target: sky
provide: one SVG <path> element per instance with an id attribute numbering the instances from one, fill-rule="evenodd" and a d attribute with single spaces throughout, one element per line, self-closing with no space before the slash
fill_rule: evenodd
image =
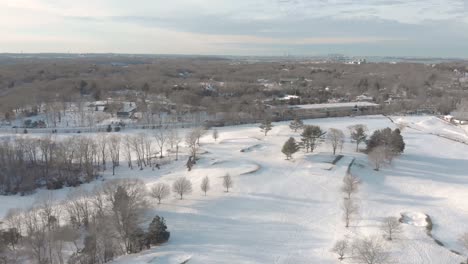
<path id="1" fill-rule="evenodd" d="M 468 58 L 468 0 L 179 0 L 0 0 L 0 53 L 40 53 L 109 53 L 231 55 L 281 56 L 285 55 L 310 56 L 337 53 L 352 56 L 406 56 Z"/>

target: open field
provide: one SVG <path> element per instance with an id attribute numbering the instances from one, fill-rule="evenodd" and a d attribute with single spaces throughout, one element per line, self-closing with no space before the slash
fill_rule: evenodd
<path id="1" fill-rule="evenodd" d="M 417 220 L 403 224 L 403 233 L 391 242 L 385 242 L 385 249 L 390 253 L 394 263 L 459 263 L 466 258 L 450 252 L 450 248 L 466 254 L 456 240 L 468 227 L 468 178 L 467 145 L 434 134 L 442 133 L 445 137 L 455 134 L 457 139 L 468 139 L 466 135 L 460 134 L 460 129 L 433 117 L 393 117 L 394 122 L 406 122 L 410 127 L 404 129 L 402 134 L 406 143 L 405 153 L 379 171 L 372 170 L 365 154 L 355 152 L 355 144 L 350 141 L 347 127 L 356 124 L 366 124 L 370 131 L 387 127 L 395 128 L 391 120 L 380 115 L 354 118 L 334 118 L 304 121 L 308 124 L 319 125 L 322 129 L 339 128 L 346 132 L 346 142 L 340 154 L 345 156 L 334 165 L 330 146 L 324 142 L 312 153 L 297 152 L 292 160 L 286 160 L 280 151 L 284 142 L 292 136 L 299 140 L 299 133 L 292 132 L 286 123 L 275 123 L 272 131 L 265 138 L 255 125 L 218 128 L 220 138 L 215 142 L 209 133 L 201 139 L 201 158 L 189 173 L 185 166 L 186 154 L 177 162 L 162 166 L 160 170 L 145 169 L 141 171 L 127 169 L 124 162 L 116 171 L 116 176 L 112 176 L 110 170 L 105 171 L 103 179 L 120 178 L 140 178 L 149 187 L 158 182 L 172 183 L 178 177 L 185 176 L 192 181 L 194 192 L 182 200 L 172 196 L 159 205 L 153 199 L 151 215 L 158 214 L 165 217 L 171 236 L 169 242 L 138 254 L 121 257 L 114 263 L 180 263 L 186 260 L 191 263 L 340 263 L 330 250 L 336 241 L 345 238 L 353 239 L 374 235 L 381 236 L 380 225 L 383 218 L 390 216 L 400 217 L 400 213 L 418 216 L 425 213 L 431 217 L 433 224 L 432 235 L 447 247 L 438 246 L 426 233 L 425 227 L 417 225 Z M 362 183 L 356 196 L 360 209 L 359 217 L 346 229 L 342 217 L 341 203 L 344 196 L 340 189 L 349 164 L 354 160 L 350 173 L 359 177 Z M 35 197 L 49 191 L 41 190 L 30 196 L 0 196 L 0 213 L 3 217 L 8 209 L 14 207 L 29 207 L 34 201 Z M 229 193 L 224 192 L 221 179 L 227 172 L 233 177 L 234 187 Z M 199 187 L 204 176 L 209 176 L 212 186 L 205 198 Z M 51 192 L 58 201 L 65 197 L 69 188 Z M 90 189 L 103 181 L 99 180 L 80 187 Z M 345 259 L 344 263 L 356 263 L 355 259 Z"/>

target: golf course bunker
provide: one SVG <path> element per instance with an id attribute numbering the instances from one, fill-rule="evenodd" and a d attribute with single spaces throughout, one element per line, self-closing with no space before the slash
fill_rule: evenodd
<path id="1" fill-rule="evenodd" d="M 222 170 L 232 175 L 245 175 L 254 173 L 260 169 L 260 165 L 257 164 L 250 161 L 244 160 L 224 160 L 220 161 L 217 161 L 213 163 L 210 169 L 218 170 Z"/>
<path id="2" fill-rule="evenodd" d="M 261 150 L 265 148 L 266 147 L 261 144 L 256 144 L 245 148 L 243 148 L 239 151 L 244 153 L 251 152 Z"/>
<path id="3" fill-rule="evenodd" d="M 258 143 L 259 139 L 248 137 L 244 138 L 239 138 L 225 139 L 221 141 L 220 140 L 220 144 L 234 144 L 251 145 L 257 143 Z"/>
<path id="4" fill-rule="evenodd" d="M 429 224 L 428 217 L 426 214 L 418 212 L 402 212 L 401 215 L 400 222 L 406 224 L 418 227 L 427 227 Z"/>
<path id="5" fill-rule="evenodd" d="M 312 166 L 316 168 L 320 168 L 324 170 L 332 170 L 335 166 L 336 163 L 344 157 L 339 155 L 337 156 L 327 153 L 309 153 L 304 157 L 305 161 L 309 162 L 311 164 L 308 166 Z"/>

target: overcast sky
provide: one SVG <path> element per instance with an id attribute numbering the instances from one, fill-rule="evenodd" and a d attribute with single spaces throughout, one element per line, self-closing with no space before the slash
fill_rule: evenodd
<path id="1" fill-rule="evenodd" d="M 129 53 L 175 54 L 252 55 L 318 55 L 336 53 L 351 55 L 457 57 L 468 57 L 468 0 L 181 0 L 0 0 L 0 52 L 15 52 Z"/>

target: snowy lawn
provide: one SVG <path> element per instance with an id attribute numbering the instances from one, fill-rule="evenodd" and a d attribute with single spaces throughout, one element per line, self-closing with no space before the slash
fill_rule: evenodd
<path id="1" fill-rule="evenodd" d="M 114 263 L 181 263 L 188 260 L 188 264 L 227 263 L 340 263 L 330 250 L 336 241 L 346 237 L 350 239 L 373 235 L 382 236 L 379 226 L 384 217 L 392 216 L 399 217 L 403 212 L 428 214 L 433 222 L 433 236 L 444 243 L 448 248 L 440 247 L 427 234 L 424 226 L 403 224 L 403 233 L 386 247 L 391 254 L 395 263 L 459 263 L 465 258 L 452 253 L 449 248 L 466 253 L 457 243 L 457 238 L 468 229 L 468 156 L 468 146 L 463 144 L 433 135 L 434 126 L 430 125 L 404 129 L 403 134 L 406 144 L 405 153 L 379 172 L 373 171 L 364 154 L 354 152 L 355 146 L 349 139 L 348 125 L 365 124 L 371 131 L 387 127 L 395 128 L 395 124 L 385 117 L 379 116 L 306 120 L 306 124 L 320 125 L 322 129 L 335 128 L 343 129 L 348 138 L 342 152 L 343 158 L 333 166 L 330 146 L 324 143 L 313 153 L 296 153 L 291 161 L 287 161 L 280 150 L 284 142 L 291 136 L 299 140 L 300 136 L 289 129 L 287 122 L 274 124 L 274 128 L 265 138 L 255 125 L 218 128 L 220 137 L 216 143 L 209 134 L 200 140 L 205 153 L 189 173 L 185 167 L 185 155 L 180 161 L 164 166 L 159 170 L 131 170 L 125 167 L 124 161 L 114 177 L 108 170 L 103 178 L 140 178 L 149 186 L 159 182 L 171 183 L 180 176 L 185 176 L 192 181 L 194 192 L 180 201 L 175 195 L 158 206 L 154 200 L 152 215 L 159 214 L 165 218 L 171 235 L 169 242 L 138 254 L 121 257 Z M 349 164 L 356 159 L 351 172 L 363 180 L 359 191 L 355 196 L 360 206 L 360 216 L 347 230 L 343 225 L 341 204 L 344 196 L 340 189 Z M 0 209 L 3 216 L 8 208 L 20 206 L 27 207 L 34 201 L 34 196 L 1 197 Z M 222 178 L 227 172 L 234 178 L 234 188 L 227 194 L 222 186 Z M 211 190 L 205 198 L 199 187 L 202 180 L 206 175 L 211 181 Z M 417 120 L 395 117 L 394 120 L 417 123 L 426 121 L 432 123 L 434 117 L 421 117 Z M 440 129 L 458 134 L 460 129 L 445 123 L 437 123 Z M 63 198 L 68 190 L 54 191 L 54 197 Z M 344 263 L 357 263 L 352 259 L 347 258 Z M 97 182 L 83 187 L 92 188 Z"/>

